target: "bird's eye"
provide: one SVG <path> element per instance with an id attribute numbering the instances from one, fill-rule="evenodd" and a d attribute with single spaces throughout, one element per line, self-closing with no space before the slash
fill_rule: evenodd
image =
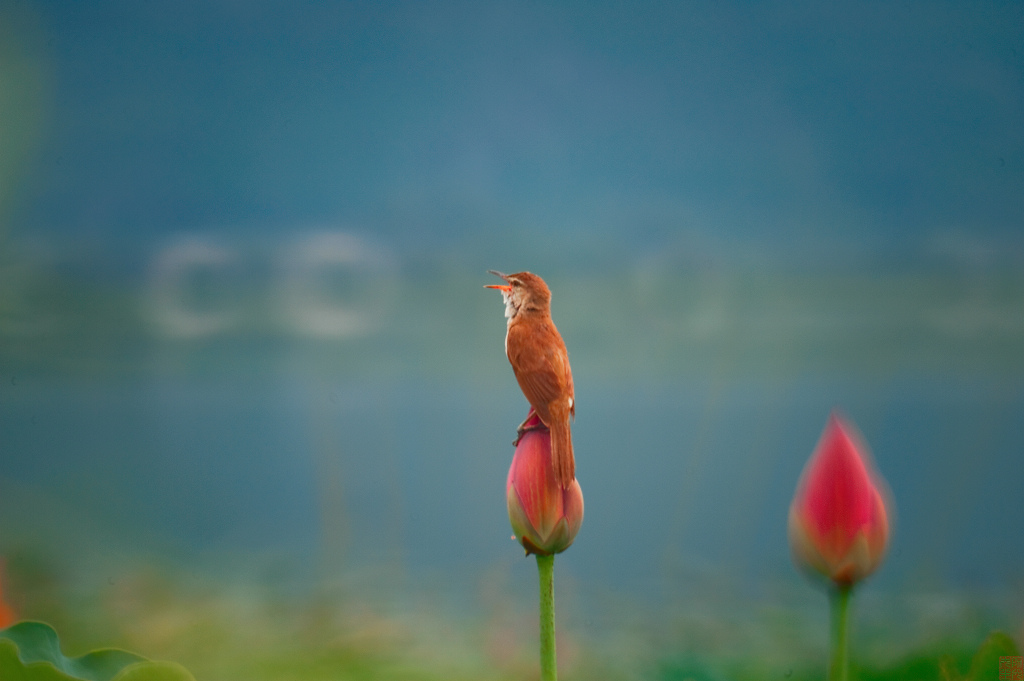
<path id="1" fill-rule="evenodd" d="M 521 283 L 517 280 L 513 280 L 511 283 L 512 286 L 517 287 L 521 285 Z"/>

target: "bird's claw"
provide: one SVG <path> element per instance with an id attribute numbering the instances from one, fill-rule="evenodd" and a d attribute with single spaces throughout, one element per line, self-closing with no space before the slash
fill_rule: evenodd
<path id="1" fill-rule="evenodd" d="M 524 423 L 517 428 L 517 436 L 513 443 L 513 447 L 518 445 L 527 432 L 538 430 L 549 430 L 543 423 L 539 423 L 536 425 L 526 426 Z"/>

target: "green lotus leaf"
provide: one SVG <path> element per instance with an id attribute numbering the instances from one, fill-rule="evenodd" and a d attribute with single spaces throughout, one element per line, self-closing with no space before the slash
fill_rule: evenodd
<path id="1" fill-rule="evenodd" d="M 996 681 L 1003 676 L 1000 676 L 1000 657 L 1015 657 L 1021 655 L 1013 640 L 1002 631 L 994 631 L 985 640 L 973 658 L 970 671 L 967 677 L 968 681 Z"/>
<path id="2" fill-rule="evenodd" d="M 0 678 L 4 681 L 195 681 L 190 673 L 179 665 L 163 662 L 153 662 L 141 656 L 119 649 L 100 649 L 76 658 L 68 658 L 62 654 L 57 633 L 47 623 L 26 621 L 14 625 L 0 632 Z"/>

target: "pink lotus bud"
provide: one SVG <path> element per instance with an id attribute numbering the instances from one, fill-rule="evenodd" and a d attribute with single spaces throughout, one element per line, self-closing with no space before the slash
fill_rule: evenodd
<path id="1" fill-rule="evenodd" d="M 509 517 L 517 540 L 522 544 L 528 554 L 549 555 L 562 552 L 571 545 L 582 523 L 584 509 L 582 491 L 575 478 L 568 488 L 562 488 L 556 480 L 551 460 L 550 433 L 535 415 L 525 425 L 536 429 L 526 431 L 519 440 L 507 478 L 506 492 Z"/>
<path id="2" fill-rule="evenodd" d="M 789 512 L 789 537 L 795 560 L 798 564 L 821 574 L 841 586 L 849 586 L 872 573 L 882 561 L 888 544 L 889 528 L 888 515 L 883 495 L 884 483 L 871 466 L 869 453 L 852 426 L 834 413 L 830 418 L 816 450 L 803 471 Z"/>

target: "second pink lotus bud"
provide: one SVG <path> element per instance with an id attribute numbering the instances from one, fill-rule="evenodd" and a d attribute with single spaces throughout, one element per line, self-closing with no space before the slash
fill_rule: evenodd
<path id="1" fill-rule="evenodd" d="M 803 471 L 789 514 L 789 537 L 795 560 L 799 565 L 824 576 L 840 586 L 850 586 L 872 573 L 884 559 L 889 537 L 889 518 L 884 491 L 884 483 L 871 466 L 870 455 L 853 427 L 833 413 L 814 453 Z"/>

